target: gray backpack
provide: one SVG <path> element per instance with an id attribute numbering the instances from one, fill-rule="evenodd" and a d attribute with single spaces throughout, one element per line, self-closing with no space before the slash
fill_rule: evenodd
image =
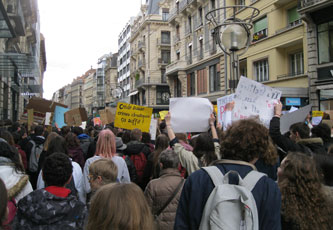
<path id="1" fill-rule="evenodd" d="M 43 144 L 36 144 L 36 142 L 32 140 L 30 140 L 30 143 L 32 143 L 32 147 L 30 156 L 29 161 L 29 168 L 28 168 L 30 172 L 37 172 L 38 168 L 38 162 L 41 154 L 43 150 Z"/>
<path id="2" fill-rule="evenodd" d="M 250 171 L 243 180 L 237 171 L 229 171 L 225 176 L 216 166 L 212 166 L 203 168 L 211 178 L 215 186 L 208 199 L 205 205 L 200 225 L 200 230 L 222 230 L 258 230 L 259 228 L 258 212 L 255 200 L 251 192 L 261 177 L 266 175 L 255 170 Z M 238 185 L 233 184 L 229 184 L 229 176 L 233 176 L 238 176 L 239 181 Z"/>

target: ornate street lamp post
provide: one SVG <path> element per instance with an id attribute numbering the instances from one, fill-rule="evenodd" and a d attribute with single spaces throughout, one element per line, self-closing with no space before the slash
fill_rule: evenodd
<path id="1" fill-rule="evenodd" d="M 239 56 L 243 55 L 247 51 L 250 44 L 252 40 L 251 30 L 253 26 L 253 18 L 257 17 L 260 13 L 259 9 L 249 6 L 238 5 L 234 6 L 227 6 L 216 9 L 211 11 L 206 14 L 206 19 L 213 23 L 214 29 L 214 37 L 215 41 L 224 52 L 226 54 L 231 57 L 231 65 L 229 83 L 229 87 L 234 90 L 237 86 L 239 78 Z M 240 8 L 248 9 L 252 12 L 249 17 L 243 19 L 236 18 L 236 13 Z M 232 10 L 232 16 L 223 20 L 219 20 L 218 15 L 223 16 L 221 15 L 229 10 Z M 240 50 L 243 49 L 243 51 L 239 53 L 235 53 Z"/>

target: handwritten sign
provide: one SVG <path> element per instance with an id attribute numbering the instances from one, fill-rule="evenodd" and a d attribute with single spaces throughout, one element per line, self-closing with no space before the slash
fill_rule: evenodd
<path id="1" fill-rule="evenodd" d="M 235 106 L 233 112 L 233 120 L 245 119 L 252 116 L 259 116 L 260 120 L 267 127 L 269 127 L 269 123 L 271 119 L 274 114 L 274 105 L 280 98 L 282 93 L 278 90 L 272 88 L 242 76 L 238 84 L 235 95 Z"/>
<path id="2" fill-rule="evenodd" d="M 103 110 L 99 110 L 99 112 L 101 119 L 103 125 L 109 124 L 113 122 L 114 122 L 116 110 L 115 108 L 106 108 Z"/>
<path id="3" fill-rule="evenodd" d="M 51 112 L 46 112 L 45 119 L 45 125 L 50 125 L 50 122 L 52 114 Z"/>
<path id="4" fill-rule="evenodd" d="M 161 120 L 164 120 L 165 116 L 167 115 L 169 111 L 165 110 L 164 111 L 160 111 L 159 113 Z"/>
<path id="5" fill-rule="evenodd" d="M 82 123 L 82 121 L 86 121 L 87 119 L 87 114 L 85 109 L 83 108 L 78 108 L 70 110 L 65 113 L 65 121 L 67 125 L 72 126 L 80 126 Z"/>
<path id="6" fill-rule="evenodd" d="M 236 94 L 231 94 L 217 99 L 217 105 L 218 113 L 217 111 L 218 122 L 223 125 L 223 129 L 225 130 L 228 122 L 226 120 L 225 113 L 226 109 L 226 105 L 231 102 L 234 101 L 235 95 Z"/>
<path id="7" fill-rule="evenodd" d="M 95 126 L 98 125 L 96 126 L 101 126 L 102 124 L 100 117 L 97 117 L 93 118 L 94 127 Z"/>
<path id="8" fill-rule="evenodd" d="M 122 128 L 130 130 L 137 128 L 141 130 L 143 132 L 149 132 L 150 125 L 151 121 L 152 111 L 154 109 L 147 107 L 141 106 L 120 102 L 118 102 L 114 125 L 116 126 L 114 127 Z"/>
<path id="9" fill-rule="evenodd" d="M 158 123 L 157 119 L 152 118 L 151 121 L 149 131 L 151 135 L 151 140 L 156 140 L 157 124 Z"/>
<path id="10" fill-rule="evenodd" d="M 323 111 L 312 111 L 312 125 L 318 125 L 322 120 L 324 113 Z"/>

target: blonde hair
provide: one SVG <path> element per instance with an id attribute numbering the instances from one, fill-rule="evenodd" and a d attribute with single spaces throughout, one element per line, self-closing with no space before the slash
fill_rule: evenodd
<path id="1" fill-rule="evenodd" d="M 153 223 L 153 218 L 149 207 L 145 197 L 141 189 L 136 184 L 130 183 L 115 183 L 102 186 L 95 194 L 92 198 L 89 217 L 88 219 L 87 230 L 92 230 L 96 229 L 103 230 L 151 230 L 154 228 Z"/>
<path id="2" fill-rule="evenodd" d="M 91 174 L 95 180 L 98 176 L 101 176 L 103 185 L 111 183 L 116 182 L 118 172 L 117 165 L 110 159 L 103 158 L 105 159 L 100 159 L 93 162 L 89 167 L 89 174 Z"/>
<path id="3" fill-rule="evenodd" d="M 107 158 L 111 158 L 115 155 L 116 151 L 115 136 L 111 130 L 107 129 L 105 129 L 100 132 L 98 136 L 98 140 L 96 146 L 96 150 L 95 155 L 101 156 Z"/>

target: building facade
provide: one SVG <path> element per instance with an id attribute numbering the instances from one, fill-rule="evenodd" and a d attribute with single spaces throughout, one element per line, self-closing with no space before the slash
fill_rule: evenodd
<path id="1" fill-rule="evenodd" d="M 130 64 L 131 82 L 131 103 L 145 106 L 152 107 L 154 112 L 167 109 L 169 104 L 170 91 L 165 74 L 166 70 L 166 66 L 170 63 L 171 37 L 171 31 L 167 20 L 169 12 L 169 7 L 168 2 L 157 0 L 151 0 L 142 5 L 139 15 L 135 19 L 131 31 L 130 45 L 131 47 L 131 60 Z"/>
<path id="2" fill-rule="evenodd" d="M 43 91 L 43 76 L 46 69 L 46 57 L 44 37 L 40 33 L 40 23 L 37 0 L 26 1 L 14 0 L 0 1 L 0 74 L 1 78 L 0 85 L 0 119 L 10 119 L 14 121 L 18 120 L 24 112 L 24 108 L 28 102 L 29 98 L 33 96 L 42 97 Z"/>
<path id="3" fill-rule="evenodd" d="M 87 112 L 88 116 L 92 116 L 93 112 L 93 86 L 97 83 L 93 80 L 96 79 L 96 70 L 94 69 L 92 69 L 92 71 L 85 75 L 84 83 L 83 88 L 83 105 Z"/>
<path id="4" fill-rule="evenodd" d="M 308 47 L 307 60 L 308 73 L 310 81 L 310 99 L 313 106 L 313 110 L 333 110 L 333 13 L 333 1 L 329 0 L 298 0 L 298 11 L 305 22 L 307 26 L 306 35 Z"/>
<path id="5" fill-rule="evenodd" d="M 125 97 L 125 92 L 123 87 L 119 87 L 118 79 L 118 71 L 117 64 L 119 59 L 118 58 L 118 53 L 116 53 L 111 55 L 107 58 L 105 70 L 105 106 L 109 107 L 114 106 L 116 106 L 116 102 L 122 97 Z"/>

